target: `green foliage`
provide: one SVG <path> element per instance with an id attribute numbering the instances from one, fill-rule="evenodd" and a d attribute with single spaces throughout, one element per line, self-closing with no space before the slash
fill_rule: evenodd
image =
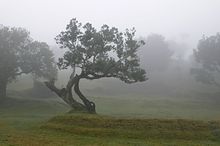
<path id="1" fill-rule="evenodd" d="M 51 78 L 51 77 L 55 78 L 56 76 L 57 71 L 54 62 L 53 53 L 49 50 L 49 46 L 46 44 L 47 43 L 34 41 L 31 39 L 28 31 L 22 28 L 11 28 L 7 27 L 3 26 L 5 27 L 0 28 L 0 71 L 1 69 L 0 76 L 0 81 L 6 80 L 6 82 L 13 81 L 11 80 L 15 79 L 18 75 L 31 73 L 38 77 Z"/>
<path id="2" fill-rule="evenodd" d="M 29 64 L 24 64 L 27 66 L 22 66 L 21 64 L 21 68 L 24 70 L 30 67 L 29 70 L 32 70 L 32 74 L 34 74 L 36 78 L 37 77 L 42 77 L 50 80 L 51 79 L 56 78 L 57 74 L 56 64 L 55 63 L 54 59 L 54 55 L 52 51 L 50 49 L 48 45 L 44 42 L 40 42 L 34 41 L 27 46 L 27 50 L 29 50 L 28 54 L 24 56 L 24 62 L 29 62 Z"/>
<path id="3" fill-rule="evenodd" d="M 19 72 L 19 69 L 18 67 L 22 62 L 23 64 L 22 60 L 20 61 L 21 58 L 20 53 L 24 52 L 23 48 L 25 47 L 26 43 L 28 43 L 31 41 L 29 37 L 29 32 L 21 28 L 14 28 L 4 27 L 0 29 L 0 45 L 1 43 L 0 50 L 0 68 L 1 72 L 0 75 L 0 79 L 8 78 L 10 80 L 15 78 L 17 73 Z"/>
<path id="4" fill-rule="evenodd" d="M 219 58 L 220 50 L 220 35 L 218 32 L 216 35 L 208 37 L 203 36 L 203 38 L 199 41 L 198 46 L 196 50 L 194 50 L 194 54 L 196 61 L 202 66 L 201 68 L 203 69 L 194 69 L 193 72 L 196 76 L 197 80 L 202 82 L 204 83 L 211 84 L 215 85 L 220 86 L 219 82 L 218 84 L 220 69 L 220 56 Z"/>
<path id="5" fill-rule="evenodd" d="M 145 43 L 142 41 L 136 41 L 134 38 L 135 34 L 135 30 L 134 28 L 130 30 L 126 29 L 124 33 L 120 32 L 117 28 L 113 27 L 109 27 L 108 25 L 103 25 L 100 30 L 96 30 L 89 22 L 83 25 L 75 19 L 72 19 L 68 25 L 67 24 L 66 30 L 62 32 L 55 38 L 57 43 L 60 44 L 61 48 L 65 48 L 69 49 L 65 53 L 63 57 L 59 59 L 58 65 L 60 69 L 65 69 L 69 67 L 75 68 L 77 67 L 81 69 L 83 78 L 94 80 L 92 79 L 98 79 L 104 77 L 113 77 L 118 78 L 123 81 L 127 83 L 132 83 L 146 80 L 145 74 L 145 70 L 140 68 L 139 59 L 137 53 L 139 47 Z"/>
<path id="6" fill-rule="evenodd" d="M 197 61 L 203 65 L 203 67 L 204 67 L 211 71 L 220 71 L 219 69 L 220 65 L 220 59 L 219 55 L 220 51 L 220 35 L 218 32 L 215 36 L 205 37 L 205 36 L 200 40 L 198 45 L 197 50 L 194 50 L 194 54 L 196 58 L 196 62 Z"/>
<path id="7" fill-rule="evenodd" d="M 143 60 L 146 64 L 146 68 L 147 68 L 151 71 L 163 71 L 168 68 L 168 67 L 172 60 L 173 51 L 170 50 L 168 43 L 162 35 L 156 34 L 150 34 L 146 39 L 146 41 L 145 41 L 147 45 L 143 46 L 143 51 L 147 51 L 143 53 L 146 55 L 144 57 L 143 55 Z"/>
<path id="8" fill-rule="evenodd" d="M 217 85 L 217 84 L 213 75 L 211 75 L 213 74 L 203 68 L 192 68 L 190 71 L 192 75 L 195 75 L 196 82 L 197 81 L 205 84 L 214 85 L 212 84 L 216 85 Z"/>

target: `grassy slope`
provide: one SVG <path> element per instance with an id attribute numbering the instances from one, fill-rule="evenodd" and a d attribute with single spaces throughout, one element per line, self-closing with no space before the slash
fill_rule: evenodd
<path id="1" fill-rule="evenodd" d="M 101 99 L 95 98 L 98 105 L 98 112 L 102 114 L 113 115 L 118 118 L 113 118 L 109 116 L 103 116 L 79 114 L 59 116 L 55 116 L 64 113 L 68 110 L 64 105 L 57 102 L 58 101 L 38 100 L 31 100 L 9 99 L 5 103 L 0 105 L 0 146 L 14 145 L 27 146 L 77 146 L 92 145 L 97 146 L 104 145 L 123 146 L 128 145 L 132 146 L 136 145 L 163 146 L 213 146 L 220 146 L 218 139 L 220 140 L 219 123 L 208 122 L 209 118 L 213 120 L 219 119 L 216 114 L 219 109 L 217 106 L 203 104 L 199 106 L 193 106 L 190 110 L 191 104 L 199 105 L 196 101 L 195 103 L 187 102 L 182 102 L 181 108 L 176 105 L 176 116 L 174 106 L 168 102 L 153 101 L 141 99 L 135 102 L 132 98 L 127 100 L 119 99 L 110 100 L 106 98 Z M 206 122 L 201 121 L 181 120 L 158 120 L 154 119 L 150 120 L 142 119 L 118 119 L 122 115 L 125 117 L 134 117 L 135 112 L 141 114 L 141 109 L 140 105 L 147 105 L 146 107 L 142 107 L 142 115 L 138 115 L 137 117 L 145 117 L 144 114 L 148 118 L 157 118 L 161 116 L 163 118 L 170 118 L 181 117 L 180 110 L 185 105 L 187 106 L 183 110 L 191 112 L 189 115 L 183 113 L 183 117 L 190 118 L 190 116 L 195 115 L 193 119 L 204 119 Z M 196 117 L 195 111 L 199 110 L 200 108 L 202 112 Z M 204 106 L 209 108 L 205 109 L 204 115 L 202 110 Z M 155 117 L 149 113 L 155 112 Z M 159 113 L 165 109 L 166 113 Z M 118 105 L 124 103 L 123 107 Z M 207 113 L 211 114 L 210 118 Z M 127 110 L 129 114 L 125 114 Z M 168 115 L 172 112 L 171 116 Z M 156 114 L 156 111 L 160 112 Z"/>
<path id="2" fill-rule="evenodd" d="M 70 114 L 62 116 L 58 116 L 51 119 L 45 124 L 41 127 L 44 129 L 51 129 L 70 133 L 80 135 L 84 135 L 98 137 L 116 137 L 120 138 L 143 139 L 167 139 L 174 140 L 172 139 L 191 140 L 218 140 L 220 135 L 220 122 L 209 122 L 186 120 L 180 120 L 182 119 L 174 120 L 144 119 L 121 119 L 117 118 L 100 116 L 96 115 L 79 114 L 75 114 L 71 115 Z"/>

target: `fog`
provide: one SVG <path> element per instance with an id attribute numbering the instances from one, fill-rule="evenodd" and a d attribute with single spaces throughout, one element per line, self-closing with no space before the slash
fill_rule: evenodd
<path id="1" fill-rule="evenodd" d="M 151 33 L 156 33 L 164 35 L 166 38 L 181 41 L 186 41 L 192 47 L 194 47 L 203 34 L 208 35 L 214 34 L 219 30 L 220 24 L 220 18 L 216 17 L 219 13 L 220 2 L 217 0 L 208 1 L 210 0 L 165 0 L 167 1 L 159 0 L 114 0 L 110 1 L 106 0 L 95 0 L 91 1 L 87 0 L 82 0 L 78 1 L 74 0 L 46 0 L 48 1 L 40 0 L 36 1 L 30 0 L 1 0 L 0 11 L 0 23 L 9 26 L 19 26 L 28 29 L 33 37 L 38 40 L 47 42 L 51 45 L 55 45 L 54 37 L 62 30 L 63 30 L 71 18 L 77 18 L 81 23 L 89 22 L 98 27 L 103 24 L 107 24 L 110 26 L 115 26 L 123 30 L 126 28 L 136 27 L 138 36 L 145 36 Z"/>
<path id="2" fill-rule="evenodd" d="M 192 52 L 197 46 L 199 40 L 205 35 L 207 36 L 214 35 L 220 30 L 220 17 L 217 16 L 220 12 L 220 0 L 165 0 L 110 0 L 95 0 L 91 1 L 87 0 L 82 0 L 78 1 L 74 0 L 40 0 L 36 1 L 30 0 L 1 0 L 0 11 L 0 24 L 7 26 L 23 27 L 30 31 L 31 35 L 34 39 L 48 43 L 58 59 L 62 54 L 55 42 L 54 37 L 62 31 L 71 18 L 75 18 L 83 23 L 90 22 L 97 28 L 105 24 L 119 28 L 122 31 L 128 28 L 135 27 L 137 32 L 137 39 L 142 39 L 146 40 L 150 35 L 155 34 L 163 36 L 168 49 L 172 54 L 167 62 L 162 59 L 164 54 L 162 50 L 158 50 L 154 53 L 154 49 L 149 49 L 148 43 L 140 50 L 141 64 L 146 70 L 149 80 L 143 83 L 139 83 L 132 85 L 127 85 L 115 79 L 106 79 L 91 81 L 83 81 L 82 85 L 86 93 L 92 96 L 172 96 L 177 97 L 188 96 L 192 96 L 204 91 L 205 88 L 207 92 L 214 92 L 218 90 L 214 87 L 212 87 L 196 82 L 190 74 L 190 70 L 193 66 Z M 27 76 L 22 76 L 17 82 L 10 85 L 10 89 L 26 89 L 31 83 L 31 77 L 27 80 L 22 80 Z M 68 78 L 64 73 L 60 72 L 58 84 L 63 87 Z M 162 65 L 162 69 L 153 69 L 158 66 Z"/>

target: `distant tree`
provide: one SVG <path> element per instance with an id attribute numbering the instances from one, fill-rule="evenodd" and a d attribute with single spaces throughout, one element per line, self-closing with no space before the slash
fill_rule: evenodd
<path id="1" fill-rule="evenodd" d="M 142 59 L 144 63 L 148 68 L 149 71 L 162 71 L 166 69 L 169 65 L 170 61 L 171 63 L 171 58 L 173 54 L 173 50 L 172 52 L 169 48 L 169 44 L 168 43 L 162 35 L 156 34 L 150 34 L 145 41 L 146 43 L 145 47 L 144 45 L 142 51 L 143 57 Z"/>
<path id="2" fill-rule="evenodd" d="M 145 74 L 145 70 L 140 68 L 139 59 L 137 55 L 138 48 L 145 42 L 141 41 L 137 41 L 134 39 L 135 33 L 135 29 L 129 30 L 128 29 L 123 33 L 118 31 L 118 29 L 114 27 L 111 28 L 107 25 L 103 25 L 100 30 L 96 30 L 89 22 L 83 25 L 75 19 L 72 19 L 68 25 L 66 26 L 66 30 L 61 32 L 55 39 L 58 45 L 59 44 L 61 48 L 68 48 L 63 57 L 59 59 L 58 65 L 59 69 L 63 69 L 72 68 L 72 73 L 67 84 L 65 88 L 59 90 L 54 84 L 54 82 L 46 82 L 46 85 L 60 97 L 75 110 L 85 110 L 91 113 L 95 113 L 95 103 L 87 99 L 82 93 L 79 88 L 79 83 L 81 79 L 86 79 L 91 80 L 98 79 L 106 77 L 111 77 L 120 79 L 126 83 L 130 83 L 141 82 L 146 80 Z M 83 104 L 77 101 L 73 98 L 72 91 L 73 86 L 75 92 L 79 97 L 82 100 Z"/>
<path id="3" fill-rule="evenodd" d="M 199 41 L 197 49 L 194 50 L 194 56 L 196 61 L 200 67 L 194 68 L 191 71 L 192 74 L 195 75 L 196 80 L 206 84 L 215 85 L 220 87 L 220 63 L 220 35 L 218 32 L 216 35 L 208 37 L 205 36 Z"/>
<path id="4" fill-rule="evenodd" d="M 3 25 L 0 29 L 0 97 L 1 99 L 5 97 L 6 97 L 6 90 L 8 83 L 16 79 L 17 76 L 30 73 L 37 77 L 43 77 L 51 80 L 51 78 L 56 78 L 57 70 L 54 61 L 53 57 L 53 53 L 49 50 L 49 46 L 46 43 L 42 42 L 33 41 L 30 37 L 29 32 L 26 30 L 22 28 L 12 28 L 4 26 Z"/>

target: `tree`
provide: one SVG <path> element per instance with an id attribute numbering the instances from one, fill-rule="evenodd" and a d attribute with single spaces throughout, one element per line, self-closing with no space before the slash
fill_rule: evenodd
<path id="1" fill-rule="evenodd" d="M 193 68 L 191 71 L 192 74 L 195 75 L 196 80 L 201 82 L 207 84 L 218 86 L 220 86 L 219 80 L 220 74 L 220 35 L 218 32 L 216 35 L 208 37 L 205 36 L 199 41 L 198 46 L 196 50 L 194 50 L 194 56 L 196 61 L 200 66 L 201 67 Z"/>
<path id="2" fill-rule="evenodd" d="M 165 39 L 162 35 L 156 34 L 152 34 L 147 37 L 146 42 L 147 45 L 143 46 L 142 52 L 143 56 L 143 61 L 147 66 L 150 72 L 151 71 L 162 71 L 166 69 L 170 63 L 172 59 L 171 58 L 172 54 L 173 56 L 173 51 L 170 50 L 168 42 Z"/>
<path id="3" fill-rule="evenodd" d="M 89 22 L 83 25 L 75 19 L 72 19 L 68 25 L 66 26 L 66 30 L 61 32 L 55 39 L 57 43 L 62 48 L 67 48 L 67 50 L 62 58 L 59 58 L 58 66 L 61 70 L 69 68 L 72 68 L 72 73 L 67 84 L 65 88 L 59 89 L 55 86 L 53 81 L 51 82 L 46 82 L 46 85 L 60 97 L 75 110 L 85 110 L 91 113 L 95 113 L 95 103 L 89 100 L 84 96 L 80 90 L 79 85 L 80 80 L 83 79 L 93 80 L 108 77 L 118 78 L 126 83 L 130 83 L 141 82 L 146 80 L 145 74 L 145 70 L 140 68 L 139 59 L 137 55 L 138 48 L 145 42 L 139 41 L 134 40 L 135 33 L 135 29 L 130 30 L 126 29 L 125 33 L 119 32 L 118 28 L 112 27 L 111 28 L 107 25 L 103 25 L 99 31 L 94 28 Z M 74 99 L 72 93 L 72 87 L 82 101 L 82 104 Z"/>
<path id="4" fill-rule="evenodd" d="M 3 25 L 0 29 L 0 97 L 1 99 L 5 97 L 6 97 L 6 90 L 8 83 L 16 79 L 17 76 L 30 73 L 37 77 L 42 77 L 50 79 L 52 78 L 56 78 L 57 69 L 56 68 L 54 61 L 52 52 L 49 50 L 49 46 L 46 44 L 47 43 L 34 41 L 31 39 L 28 31 L 22 28 L 11 28 L 4 26 Z"/>

